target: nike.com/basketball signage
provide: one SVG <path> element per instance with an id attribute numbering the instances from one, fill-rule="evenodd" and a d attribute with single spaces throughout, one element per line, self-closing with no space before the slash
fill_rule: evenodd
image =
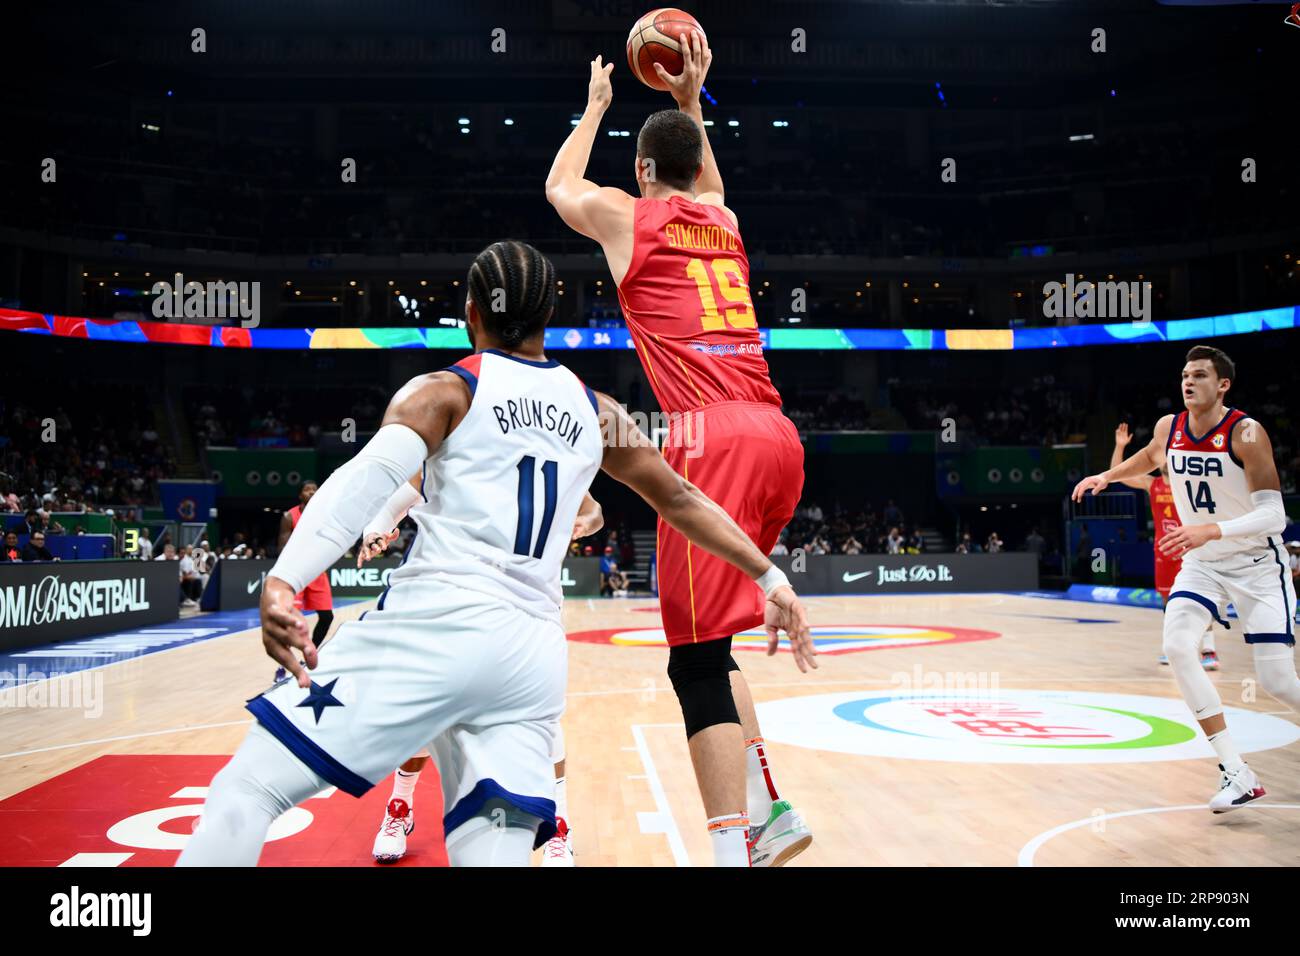
<path id="1" fill-rule="evenodd" d="M 265 577 L 274 565 L 273 560 L 227 560 L 219 563 L 204 595 L 203 606 L 205 610 L 232 610 L 256 607 L 260 602 Z M 355 565 L 355 559 L 339 561 L 328 572 L 332 595 L 336 599 L 355 599 L 377 597 L 389 584 L 390 575 L 400 564 L 400 558 L 392 557 L 367 562 L 360 570 Z M 561 577 L 563 593 L 574 596 L 592 596 L 600 594 L 599 558 L 566 558 Z"/>
<path id="2" fill-rule="evenodd" d="M 0 651 L 58 642 L 79 637 L 177 620 L 180 588 L 176 563 L 114 560 L 48 563 L 0 564 Z"/>
<path id="3" fill-rule="evenodd" d="M 1027 553 L 960 554 L 809 556 L 801 560 L 786 555 L 772 559 L 789 575 L 792 585 L 802 594 L 960 593 L 965 592 L 1034 590 L 1039 586 L 1037 556 Z"/>

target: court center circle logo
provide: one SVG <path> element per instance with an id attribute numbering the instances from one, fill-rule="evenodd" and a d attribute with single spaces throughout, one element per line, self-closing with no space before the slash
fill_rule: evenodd
<path id="1" fill-rule="evenodd" d="M 1207 758 L 1215 753 L 1198 729 L 1181 699 L 1122 694 L 1036 690 L 992 690 L 960 692 L 854 692 L 793 697 L 757 705 L 765 739 L 808 748 L 868 756 L 978 763 L 1122 763 Z M 1286 720 L 1258 712 L 1226 707 L 1224 712 L 1240 751 L 1248 753 L 1285 746 L 1300 739 L 1300 727 Z"/>
<path id="2" fill-rule="evenodd" d="M 836 655 L 891 648 L 958 643 L 993 639 L 1002 636 L 998 632 L 965 628 L 907 625 L 846 624 L 813 626 L 812 630 L 814 643 L 819 654 Z M 607 628 L 575 632 L 567 635 L 570 641 L 630 647 L 667 646 L 665 634 L 662 628 L 631 629 L 623 628 Z M 760 627 L 737 633 L 733 638 L 733 650 L 748 651 L 765 651 L 768 639 L 764 630 Z M 779 644 L 779 651 L 789 651 L 789 644 L 783 637 Z"/>

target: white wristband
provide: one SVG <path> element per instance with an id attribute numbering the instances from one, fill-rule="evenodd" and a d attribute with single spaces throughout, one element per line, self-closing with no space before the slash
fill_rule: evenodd
<path id="1" fill-rule="evenodd" d="M 789 579 L 780 568 L 773 564 L 765 573 L 754 581 L 764 591 L 765 597 L 770 597 L 775 589 L 782 586 L 789 586 Z"/>

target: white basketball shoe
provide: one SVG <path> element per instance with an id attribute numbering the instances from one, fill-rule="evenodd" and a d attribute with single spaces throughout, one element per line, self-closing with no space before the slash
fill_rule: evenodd
<path id="1" fill-rule="evenodd" d="M 768 819 L 758 827 L 751 824 L 749 835 L 749 855 L 751 867 L 781 867 L 807 848 L 812 843 L 812 834 L 800 815 L 787 800 L 780 800 L 773 803 Z"/>
<path id="2" fill-rule="evenodd" d="M 407 847 L 407 838 L 414 828 L 414 812 L 406 802 L 398 798 L 393 798 L 387 806 L 385 817 L 374 842 L 372 854 L 377 863 L 393 863 L 404 857 Z"/>
<path id="3" fill-rule="evenodd" d="M 574 867 L 575 863 L 570 839 L 571 833 L 565 820 L 560 817 L 556 817 L 557 830 L 554 836 L 543 845 L 541 867 Z"/>
<path id="4" fill-rule="evenodd" d="M 1220 790 L 1209 802 L 1209 808 L 1216 813 L 1228 812 L 1239 808 L 1261 797 L 1265 796 L 1266 792 L 1257 776 L 1249 767 L 1244 765 L 1236 771 L 1226 772 L 1220 763 L 1219 768 L 1222 772 Z"/>

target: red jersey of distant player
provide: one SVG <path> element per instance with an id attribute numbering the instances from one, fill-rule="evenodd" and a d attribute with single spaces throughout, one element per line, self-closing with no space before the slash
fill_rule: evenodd
<path id="1" fill-rule="evenodd" d="M 1169 484 L 1163 476 L 1154 478 L 1148 492 L 1153 519 L 1154 534 L 1153 545 L 1155 549 L 1155 576 L 1156 590 L 1163 598 L 1167 599 L 1172 588 L 1175 577 L 1181 565 L 1181 557 L 1166 555 L 1160 551 L 1159 544 L 1165 535 L 1179 528 L 1181 524 Z"/>
<path id="2" fill-rule="evenodd" d="M 323 573 L 307 585 L 302 592 L 295 595 L 295 607 L 301 611 L 309 611 L 332 610 L 332 595 L 327 572 Z M 288 511 L 295 529 L 300 519 L 302 514 L 302 505 L 296 505 Z"/>
<path id="3" fill-rule="evenodd" d="M 674 196 L 666 200 L 642 198 L 635 200 L 633 257 L 617 291 L 623 313 L 656 399 L 670 418 L 664 455 L 671 466 L 725 509 L 766 555 L 792 516 L 803 486 L 803 449 L 795 426 L 780 411 L 781 398 L 770 379 L 749 287 L 750 266 L 737 227 L 721 208 Z M 719 639 L 762 624 L 764 596 L 743 572 L 690 544 L 682 535 L 660 520 L 657 535 L 659 595 L 666 637 L 669 645 Z"/>

